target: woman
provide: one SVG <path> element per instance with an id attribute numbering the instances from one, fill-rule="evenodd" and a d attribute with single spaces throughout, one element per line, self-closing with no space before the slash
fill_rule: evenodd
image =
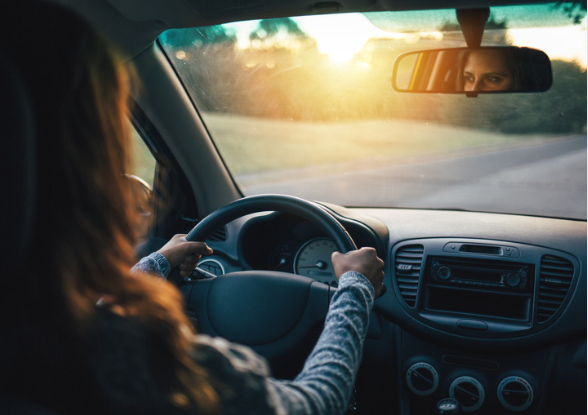
<path id="1" fill-rule="evenodd" d="M 509 48 L 487 48 L 485 49 L 475 49 L 469 52 L 465 63 L 463 72 L 464 86 L 464 91 L 511 91 L 520 89 L 519 74 L 516 65 L 516 60 Z"/>
<path id="2" fill-rule="evenodd" d="M 332 302 L 323 334 L 300 375 L 293 381 L 278 381 L 270 377 L 266 363 L 248 348 L 190 333 L 178 290 L 163 279 L 139 275 L 141 271 L 165 277 L 170 268 L 179 266 L 182 273 L 190 273 L 201 256 L 212 252 L 203 242 L 187 242 L 178 234 L 156 254 L 144 259 L 134 267 L 133 213 L 124 173 L 129 162 L 129 134 L 126 116 L 130 77 L 108 45 L 74 14 L 53 5 L 27 2 L 18 13 L 7 20 L 18 25 L 5 33 L 4 41 L 28 88 L 35 111 L 37 138 L 37 202 L 32 245 L 20 275 L 6 279 L 0 300 L 3 327 L 1 379 L 5 394 L 23 399 L 62 414 L 123 414 L 188 413 L 211 414 L 315 413 L 336 414 L 345 411 L 359 363 L 369 310 L 382 289 L 383 265 L 372 248 L 332 256 L 340 287 Z"/>

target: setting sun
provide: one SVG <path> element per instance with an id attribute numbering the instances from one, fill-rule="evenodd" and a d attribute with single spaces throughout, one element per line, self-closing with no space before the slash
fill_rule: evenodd
<path id="1" fill-rule="evenodd" d="M 300 28 L 314 38 L 317 42 L 319 51 L 328 55 L 331 60 L 342 62 L 350 61 L 354 54 L 360 51 L 368 40 L 374 38 L 402 38 L 402 35 L 396 35 L 377 28 L 362 14 L 353 13 L 334 16 L 313 16 L 294 18 Z M 349 29 L 353 26 L 353 30 Z"/>
<path id="2" fill-rule="evenodd" d="M 354 54 L 360 51 L 368 40 L 374 38 L 383 38 L 398 39 L 404 36 L 400 34 L 390 33 L 377 28 L 364 16 L 358 13 L 336 15 L 296 17 L 292 18 L 300 28 L 304 32 L 316 41 L 319 52 L 326 54 L 332 60 L 338 62 L 346 62 L 353 58 Z M 234 30 L 239 48 L 245 49 L 252 45 L 248 35 L 257 27 L 258 21 L 246 21 L 227 25 L 227 29 Z M 354 27 L 352 31 L 348 28 Z"/>

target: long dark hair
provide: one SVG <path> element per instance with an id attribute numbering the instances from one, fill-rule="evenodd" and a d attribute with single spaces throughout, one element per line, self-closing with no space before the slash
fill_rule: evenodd
<path id="1" fill-rule="evenodd" d="M 28 2 L 23 14 L 15 14 L 9 39 L 3 39 L 26 82 L 34 105 L 37 136 L 38 188 L 33 245 L 19 275 L 9 276 L 0 299 L 0 308 L 5 325 L 6 369 L 3 374 L 15 393 L 27 396 L 39 403 L 65 411 L 80 410 L 73 403 L 69 404 L 51 387 L 51 394 L 40 389 L 52 382 L 63 382 L 65 396 L 86 399 L 85 406 L 99 410 L 103 398 L 95 389 L 84 349 L 96 318 L 96 301 L 102 297 L 115 306 L 118 313 L 142 322 L 164 345 L 163 358 L 170 362 L 167 375 L 169 380 L 164 399 L 177 407 L 195 410 L 200 413 L 217 413 L 217 397 L 204 372 L 190 358 L 189 322 L 184 315 L 181 294 L 170 284 L 158 278 L 132 276 L 129 272 L 136 259 L 134 253 L 133 209 L 128 197 L 130 193 L 124 174 L 130 162 L 130 137 L 127 102 L 132 74 L 117 53 L 79 16 L 56 5 Z"/>

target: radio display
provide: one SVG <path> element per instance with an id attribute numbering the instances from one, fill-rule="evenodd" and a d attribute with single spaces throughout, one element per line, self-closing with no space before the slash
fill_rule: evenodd
<path id="1" fill-rule="evenodd" d="M 498 273 L 488 272 L 479 269 L 457 268 L 452 268 L 452 274 L 455 280 L 464 281 L 482 281 L 500 283 L 501 278 L 502 274 Z"/>

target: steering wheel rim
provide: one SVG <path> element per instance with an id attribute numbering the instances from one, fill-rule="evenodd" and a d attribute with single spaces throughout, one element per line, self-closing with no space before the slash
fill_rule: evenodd
<path id="1" fill-rule="evenodd" d="M 314 343 L 322 328 L 332 294 L 335 288 L 303 276 L 273 271 L 240 271 L 209 279 L 196 280 L 179 286 L 185 297 L 188 313 L 198 321 L 199 332 L 213 336 L 223 337 L 230 341 L 247 345 L 266 358 L 274 368 L 281 365 L 299 355 L 310 351 L 309 345 Z M 333 240 L 339 251 L 344 253 L 357 248 L 347 232 L 334 216 L 318 204 L 297 197 L 281 195 L 260 195 L 240 199 L 217 210 L 198 223 L 189 233 L 186 238 L 191 241 L 204 241 L 221 226 L 247 214 L 269 211 L 277 211 L 295 214 L 317 225 Z"/>
<path id="2" fill-rule="evenodd" d="M 319 205 L 298 197 L 284 195 L 270 194 L 245 197 L 230 203 L 213 212 L 196 224 L 186 237 L 187 241 L 204 241 L 219 227 L 231 221 L 248 214 L 264 211 L 279 211 L 294 214 L 306 219 L 322 228 L 333 240 L 340 252 L 344 253 L 356 249 L 355 243 L 342 225 L 325 209 Z"/>

